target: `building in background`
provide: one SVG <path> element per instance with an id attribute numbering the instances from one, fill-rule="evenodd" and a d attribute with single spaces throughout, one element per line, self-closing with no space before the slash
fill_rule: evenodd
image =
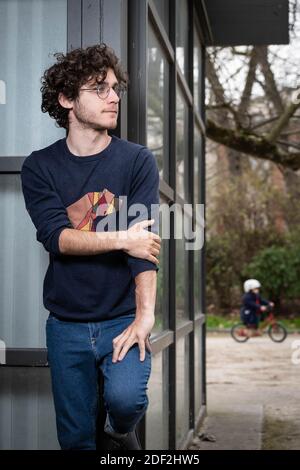
<path id="1" fill-rule="evenodd" d="M 6 0 L 0 0 L 0 210 L 0 339 L 7 347 L 0 353 L 0 449 L 58 449 L 45 340 L 45 322 L 48 314 L 42 304 L 42 286 L 49 255 L 35 239 L 35 230 L 25 208 L 21 190 L 20 171 L 24 159 L 34 150 L 44 147 L 66 135 L 64 129 L 57 129 L 49 116 L 41 113 L 40 76 L 54 60 L 52 53 L 105 42 L 113 48 L 129 72 L 130 84 L 127 97 L 122 101 L 117 136 L 148 146 L 156 156 L 160 174 L 160 202 L 172 205 L 175 201 L 181 209 L 186 202 L 194 206 L 185 216 L 193 221 L 193 228 L 197 228 L 194 209 L 196 204 L 205 202 L 205 173 L 204 54 L 206 44 L 254 44 L 256 40 L 271 43 L 288 41 L 288 0 L 245 1 L 221 0 Z M 205 384 L 205 341 L 204 250 L 184 250 L 184 240 L 174 238 L 176 222 L 181 216 L 176 212 L 172 221 L 171 239 L 163 241 L 160 260 L 155 326 L 152 337 L 153 361 L 148 393 L 150 402 L 147 413 L 139 427 L 145 449 L 172 449 L 186 447 L 204 416 L 206 407 Z"/>

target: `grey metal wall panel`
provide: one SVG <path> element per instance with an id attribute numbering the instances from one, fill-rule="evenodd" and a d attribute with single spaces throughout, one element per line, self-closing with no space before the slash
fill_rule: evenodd
<path id="1" fill-rule="evenodd" d="M 55 418 L 51 391 L 50 372 L 48 368 L 34 368 L 2 367 L 0 370 L 0 450 L 35 450 L 59 449 L 59 446 L 56 435 Z"/>
<path id="2" fill-rule="evenodd" d="M 67 9 L 67 21 L 68 25 L 67 30 L 67 47 L 68 51 L 81 47 L 82 36 L 81 13 L 82 4 L 81 0 L 68 0 Z"/>
<path id="3" fill-rule="evenodd" d="M 100 17 L 100 33 L 101 41 L 113 48 L 116 54 L 120 59 L 125 70 L 127 70 L 128 64 L 128 23 L 127 19 L 128 13 L 128 4 L 127 0 L 101 0 Z M 114 133 L 122 138 L 127 138 L 127 96 L 125 95 L 120 105 L 120 117 L 118 123 L 118 127 Z"/>
<path id="4" fill-rule="evenodd" d="M 82 47 L 85 47 L 101 43 L 100 42 L 100 0 L 82 0 Z"/>

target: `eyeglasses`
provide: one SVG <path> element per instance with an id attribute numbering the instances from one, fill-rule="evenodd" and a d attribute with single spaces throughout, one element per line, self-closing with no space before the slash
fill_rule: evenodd
<path id="1" fill-rule="evenodd" d="M 100 99 L 105 100 L 109 95 L 111 89 L 113 89 L 119 99 L 122 99 L 126 91 L 125 87 L 119 84 L 117 84 L 112 87 L 108 86 L 110 85 L 106 83 L 100 83 L 94 88 L 81 88 L 80 91 L 97 91 L 97 94 Z"/>

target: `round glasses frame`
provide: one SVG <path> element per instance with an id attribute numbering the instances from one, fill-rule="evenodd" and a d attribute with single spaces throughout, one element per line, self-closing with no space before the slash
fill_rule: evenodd
<path id="1" fill-rule="evenodd" d="M 109 96 L 110 92 L 111 89 L 115 92 L 119 99 L 123 98 L 126 92 L 126 89 L 121 85 L 117 84 L 112 87 L 111 87 L 107 84 L 99 84 L 94 88 L 81 88 L 80 91 L 97 91 L 97 95 L 100 99 L 104 100 Z"/>

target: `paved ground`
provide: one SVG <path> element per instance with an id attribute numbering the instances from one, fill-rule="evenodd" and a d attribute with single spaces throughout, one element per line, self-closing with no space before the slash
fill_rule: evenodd
<path id="1" fill-rule="evenodd" d="M 300 364 L 296 365 L 292 363 L 293 342 L 297 341 L 300 348 L 300 335 L 289 335 L 283 344 L 273 343 L 268 337 L 252 338 L 245 344 L 235 343 L 228 334 L 208 334 L 207 341 L 207 375 L 208 415 L 201 431 L 216 438 L 215 442 L 203 441 L 195 438 L 193 448 L 218 450 L 223 449 L 287 449 L 300 450 Z"/>

